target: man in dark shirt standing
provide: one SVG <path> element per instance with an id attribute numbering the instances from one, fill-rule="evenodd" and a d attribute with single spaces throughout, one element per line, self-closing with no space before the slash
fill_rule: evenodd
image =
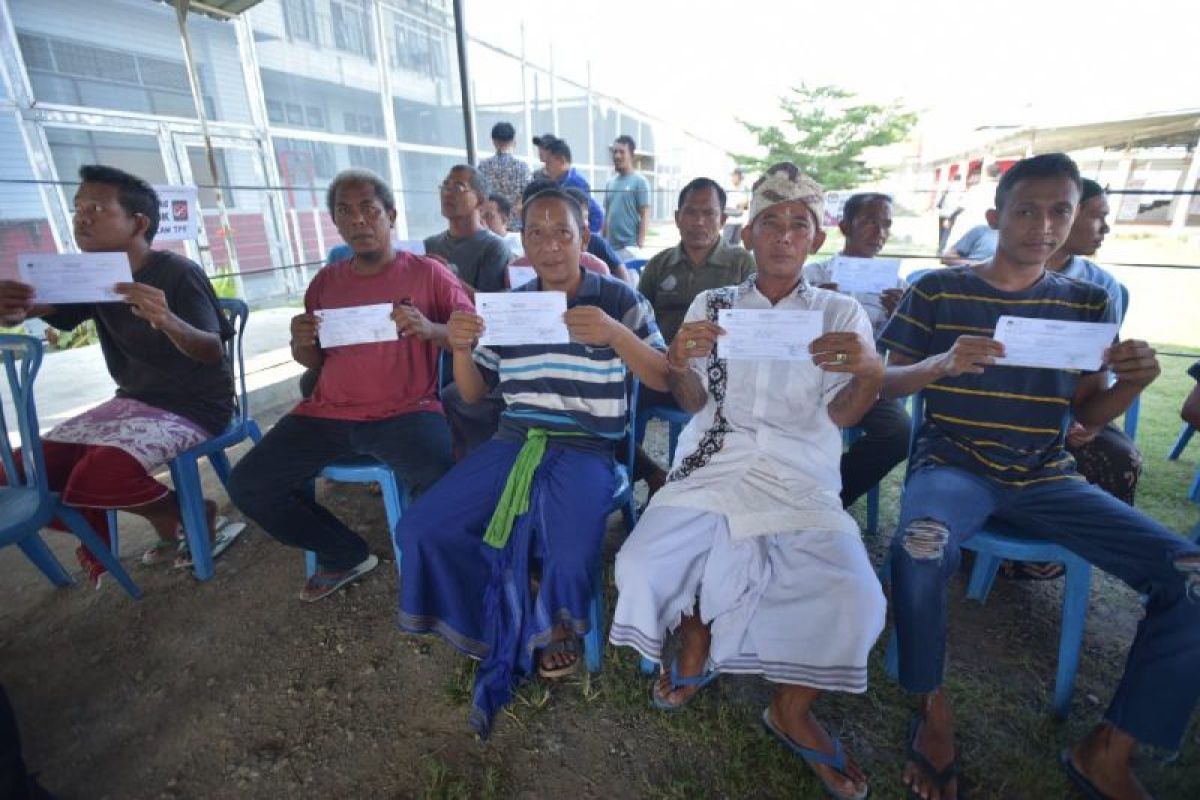
<path id="1" fill-rule="evenodd" d="M 150 248 L 159 223 L 159 200 L 154 190 L 142 179 L 108 166 L 83 166 L 79 172 L 82 183 L 74 199 L 74 234 L 82 252 L 126 252 L 134 281 L 115 286 L 125 303 L 39 305 L 33 287 L 13 281 L 0 281 L 0 317 L 9 325 L 30 317 L 41 317 L 57 329 L 69 330 L 91 318 L 96 324 L 106 365 L 117 386 L 116 397 L 57 426 L 43 437 L 47 473 L 51 490 L 61 492 L 65 502 L 79 509 L 103 539 L 108 537 L 106 511 L 117 508 L 144 517 L 152 524 L 160 540 L 142 556 L 147 564 L 165 561 L 181 548 L 176 566 L 188 566 L 191 560 L 180 544 L 181 519 L 175 494 L 151 476 L 170 459 L 225 429 L 233 412 L 233 380 L 223 344 L 234 333 L 221 310 L 209 281 L 197 264 L 174 253 Z M 240 523 L 216 530 L 215 503 L 207 502 L 207 513 L 216 557 L 243 527 Z M 94 583 L 105 568 L 82 546 L 76 553 Z"/>

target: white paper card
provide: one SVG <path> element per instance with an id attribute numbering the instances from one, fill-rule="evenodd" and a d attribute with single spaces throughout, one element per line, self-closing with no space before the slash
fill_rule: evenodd
<path id="1" fill-rule="evenodd" d="M 536 279 L 536 270 L 531 266 L 509 266 L 508 271 L 510 288 L 516 288 Z"/>
<path id="2" fill-rule="evenodd" d="M 416 255 L 426 255 L 425 245 L 423 240 L 393 240 L 392 244 L 394 249 Z"/>
<path id="3" fill-rule="evenodd" d="M 158 195 L 160 218 L 155 240 L 189 240 L 198 238 L 199 232 L 200 211 L 198 200 L 198 189 L 193 186 L 173 186 L 162 185 L 153 187 Z"/>
<path id="4" fill-rule="evenodd" d="M 395 323 L 391 318 L 393 306 L 389 303 L 382 303 L 361 306 L 315 310 L 315 315 L 319 318 L 318 335 L 321 346 L 327 348 L 367 343 L 393 341 L 400 337 Z"/>
<path id="5" fill-rule="evenodd" d="M 122 302 L 123 298 L 114 291 L 114 284 L 133 281 L 127 254 L 123 252 L 105 253 L 39 254 L 23 254 L 18 257 L 20 281 L 34 287 L 36 303 L 50 304 Z"/>
<path id="6" fill-rule="evenodd" d="M 740 309 L 720 309 L 718 313 L 718 325 L 727 332 L 718 339 L 718 356 L 728 360 L 776 360 L 799 361 L 812 359 L 807 346 L 822 334 L 824 314 L 820 311 Z"/>
<path id="7" fill-rule="evenodd" d="M 880 294 L 887 289 L 898 288 L 900 262 L 896 259 L 862 258 L 839 255 L 832 259 L 832 281 L 837 284 L 839 292 L 849 294 Z"/>
<path id="8" fill-rule="evenodd" d="M 1118 328 L 1118 323 L 1079 322 L 1008 316 L 1001 316 L 997 322 L 994 338 L 1005 345 L 1006 356 L 995 363 L 1010 366 L 1038 367 L 1055 369 L 1100 370 L 1104 350 L 1113 344 Z"/>
<path id="9" fill-rule="evenodd" d="M 571 341 L 563 316 L 566 311 L 566 295 L 562 292 L 553 291 L 537 292 L 523 291 L 499 293 L 476 293 L 475 298 L 476 309 L 485 322 L 485 330 L 479 341 L 481 345 L 562 344 Z"/>

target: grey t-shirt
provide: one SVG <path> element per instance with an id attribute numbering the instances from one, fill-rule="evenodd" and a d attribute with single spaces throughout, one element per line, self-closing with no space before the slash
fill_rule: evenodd
<path id="1" fill-rule="evenodd" d="M 440 256 L 448 261 L 458 277 L 477 291 L 486 292 L 507 291 L 505 277 L 511 254 L 504 240 L 489 230 L 483 229 L 469 237 L 460 239 L 451 237 L 448 231 L 426 238 L 424 242 L 426 253 Z"/>

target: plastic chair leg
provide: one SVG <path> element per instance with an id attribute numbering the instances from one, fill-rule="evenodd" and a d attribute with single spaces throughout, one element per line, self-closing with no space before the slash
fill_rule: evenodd
<path id="1" fill-rule="evenodd" d="M 602 669 L 604 642 L 603 638 L 604 618 L 604 576 L 603 569 L 599 568 L 596 573 L 593 580 L 593 589 L 589 605 L 589 630 L 584 638 L 584 652 L 586 669 L 591 673 L 597 673 Z"/>
<path id="2" fill-rule="evenodd" d="M 135 584 L 118 560 L 108 549 L 105 544 L 79 512 L 71 507 L 59 505 L 58 516 L 105 567 L 124 589 L 135 599 L 140 599 L 142 595 L 140 588 Z"/>
<path id="3" fill-rule="evenodd" d="M 65 587 L 73 584 L 74 580 L 53 554 L 37 532 L 35 532 L 18 542 L 21 549 L 33 564 L 56 586 Z"/>
<path id="4" fill-rule="evenodd" d="M 221 450 L 212 453 L 208 456 L 211 466 L 221 482 L 223 486 L 227 487 L 228 483 L 228 478 L 231 470 L 231 466 L 225 451 Z"/>
<path id="5" fill-rule="evenodd" d="M 401 565 L 401 551 L 395 534 L 397 526 L 402 516 L 405 505 L 404 498 L 394 476 L 390 472 L 388 476 L 380 482 L 389 530 L 389 535 L 394 551 L 395 566 L 399 576 Z"/>
<path id="6" fill-rule="evenodd" d="M 114 510 L 108 510 L 106 514 L 109 533 L 110 551 L 118 558 L 120 557 L 119 534 L 118 513 Z"/>
<path id="7" fill-rule="evenodd" d="M 257 444 L 262 440 L 263 435 L 256 421 L 252 419 L 248 419 L 246 423 L 248 435 L 255 444 Z"/>
<path id="8" fill-rule="evenodd" d="M 656 675 L 659 671 L 660 665 L 656 662 L 643 656 L 640 661 L 640 671 L 646 675 Z"/>
<path id="9" fill-rule="evenodd" d="M 199 580 L 209 580 L 213 574 L 213 561 L 207 520 L 197 461 L 195 457 L 184 454 L 171 461 L 170 468 L 185 534 L 192 557 L 195 577 Z"/>
<path id="10" fill-rule="evenodd" d="M 1066 564 L 1066 578 L 1063 592 L 1062 621 L 1054 695 L 1054 714 L 1060 719 L 1066 719 L 1069 713 L 1085 626 L 1091 582 L 1091 567 L 1086 562 L 1079 560 Z"/>
<path id="11" fill-rule="evenodd" d="M 305 550 L 305 561 L 306 579 L 312 577 L 318 570 L 317 557 L 315 551 Z"/>
<path id="12" fill-rule="evenodd" d="M 1185 423 L 1179 435 L 1168 456 L 1168 460 L 1178 460 L 1178 459 L 1190 441 L 1196 430 L 1192 425 Z"/>
<path id="13" fill-rule="evenodd" d="M 1001 563 L 1002 559 L 985 552 L 980 551 L 976 553 L 976 558 L 967 590 L 967 597 L 981 603 L 985 602 L 992 588 Z"/>

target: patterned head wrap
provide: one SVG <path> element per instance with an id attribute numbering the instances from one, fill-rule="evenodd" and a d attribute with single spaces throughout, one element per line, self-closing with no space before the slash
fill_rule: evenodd
<path id="1" fill-rule="evenodd" d="M 780 162 L 769 167 L 766 171 L 753 185 L 747 224 L 752 224 L 759 213 L 772 206 L 785 202 L 798 201 L 804 204 L 813 214 L 817 227 L 820 228 L 824 217 L 824 192 L 822 187 L 810 177 L 805 176 L 795 164 L 790 162 Z"/>

